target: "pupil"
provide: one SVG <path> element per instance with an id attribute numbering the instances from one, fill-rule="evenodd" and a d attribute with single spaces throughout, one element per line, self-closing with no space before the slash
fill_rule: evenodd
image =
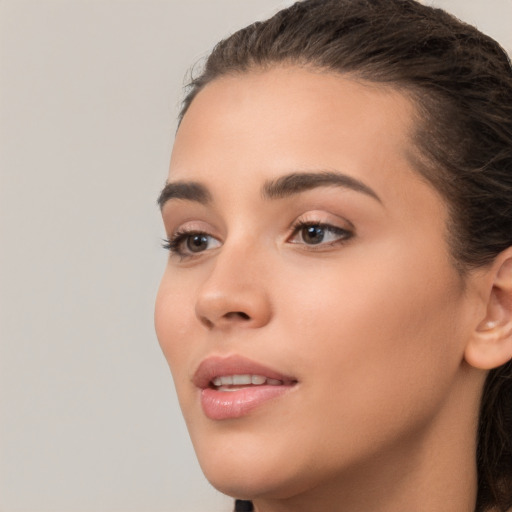
<path id="1" fill-rule="evenodd" d="M 323 241 L 324 235 L 324 229 L 320 226 L 307 226 L 303 231 L 303 239 L 306 243 L 311 244 L 317 244 Z"/>
<path id="2" fill-rule="evenodd" d="M 206 249 L 208 242 L 208 238 L 204 235 L 193 235 L 188 238 L 187 243 L 188 249 L 192 252 L 199 252 Z"/>

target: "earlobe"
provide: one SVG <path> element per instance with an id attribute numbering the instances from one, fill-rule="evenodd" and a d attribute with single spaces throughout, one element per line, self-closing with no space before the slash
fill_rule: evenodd
<path id="1" fill-rule="evenodd" d="M 485 318 L 480 321 L 466 347 L 465 354 L 465 360 L 473 367 L 484 370 L 488 370 L 499 367 L 512 359 L 512 247 L 500 253 L 489 270 L 489 288 Z"/>

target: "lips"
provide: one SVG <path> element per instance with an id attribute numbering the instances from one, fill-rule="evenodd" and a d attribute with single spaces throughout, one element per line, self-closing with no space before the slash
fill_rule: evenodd
<path id="1" fill-rule="evenodd" d="M 283 374 L 251 360 L 238 356 L 230 356 L 228 357 L 211 357 L 204 360 L 199 366 L 193 377 L 193 382 L 201 391 L 201 404 L 203 411 L 208 418 L 217 420 L 238 418 L 244 416 L 257 407 L 261 406 L 268 401 L 283 395 L 292 389 L 297 383 L 297 379 Z"/>

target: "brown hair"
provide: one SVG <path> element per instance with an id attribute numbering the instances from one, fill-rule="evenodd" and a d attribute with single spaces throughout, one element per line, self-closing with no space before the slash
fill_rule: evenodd
<path id="1" fill-rule="evenodd" d="M 494 40 L 439 9 L 425 6 L 413 0 L 305 0 L 279 12 L 267 21 L 254 23 L 217 44 L 200 74 L 191 81 L 180 118 L 184 116 L 193 99 L 206 84 L 221 76 L 281 64 L 315 67 L 400 89 L 411 96 L 418 108 L 417 129 L 413 136 L 418 155 L 417 168 L 445 199 L 450 210 L 449 241 L 454 261 L 461 274 L 492 261 L 498 253 L 512 245 L 512 68 L 508 55 Z M 505 511 L 512 506 L 512 361 L 489 373 L 483 393 L 478 439 L 478 489 L 477 512 L 493 509 Z"/>

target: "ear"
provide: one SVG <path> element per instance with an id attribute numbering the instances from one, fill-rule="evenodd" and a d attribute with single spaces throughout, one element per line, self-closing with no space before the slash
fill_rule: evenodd
<path id="1" fill-rule="evenodd" d="M 512 246 L 498 255 L 486 273 L 489 277 L 488 284 L 486 312 L 485 316 L 480 322 L 473 333 L 472 337 L 466 347 L 465 354 L 465 360 L 472 366 L 479 369 L 488 370 L 499 367 L 512 359 Z"/>

